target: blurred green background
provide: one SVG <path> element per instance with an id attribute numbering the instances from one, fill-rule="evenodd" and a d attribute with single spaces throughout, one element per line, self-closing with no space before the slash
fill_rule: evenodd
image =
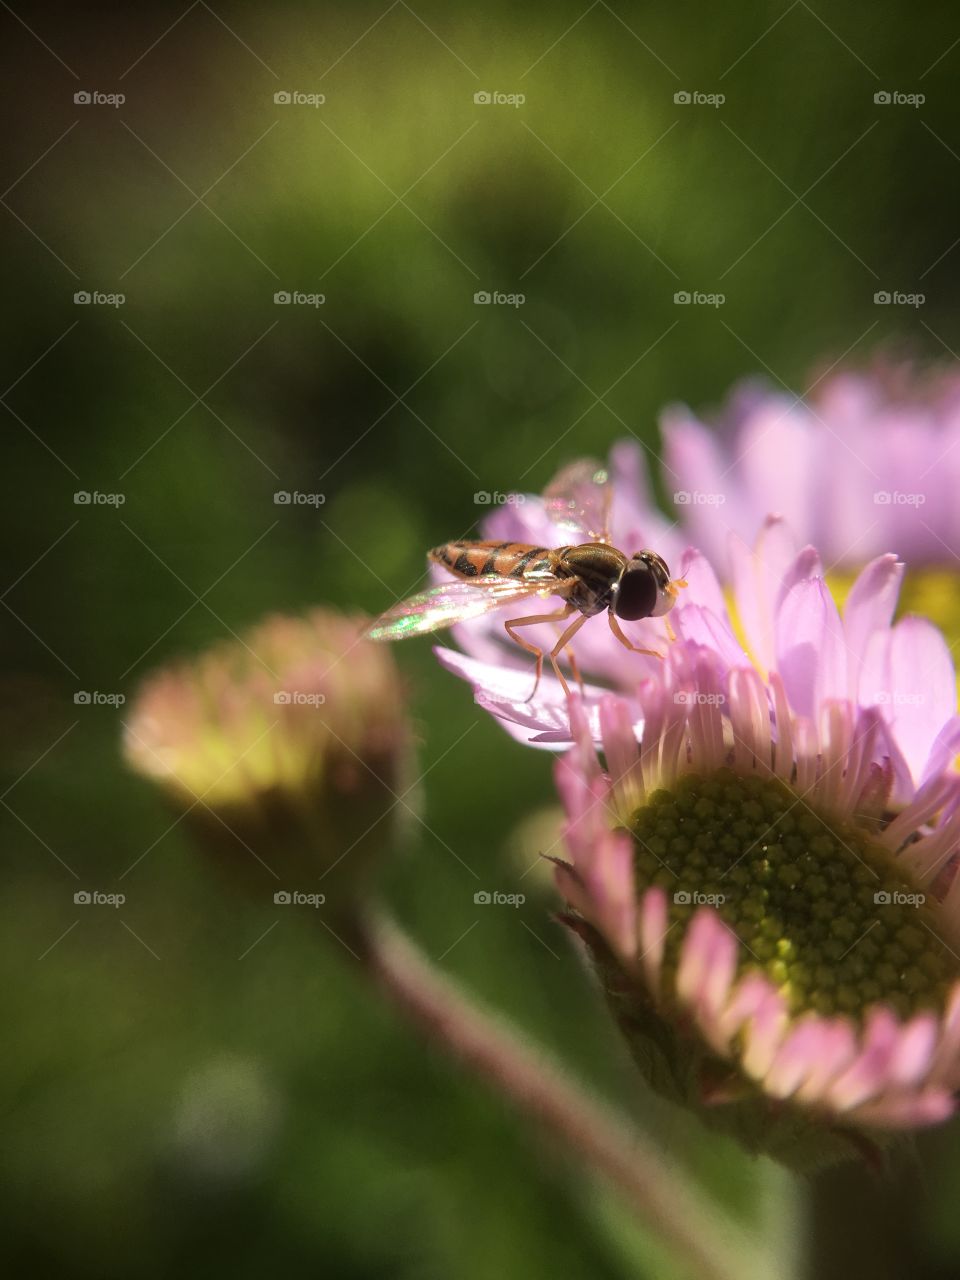
<path id="1" fill-rule="evenodd" d="M 123 771 L 118 748 L 123 707 L 74 704 L 79 690 L 127 696 L 156 663 L 202 648 L 270 612 L 325 602 L 377 612 L 421 581 L 424 548 L 475 528 L 477 491 L 539 490 L 562 463 L 632 433 L 656 451 L 656 413 L 670 400 L 715 405 L 738 376 L 759 373 L 800 393 L 818 365 L 894 341 L 949 360 L 957 347 L 960 19 L 948 3 L 758 4 L 439 4 L 204 4 L 1 8 L 4 132 L 2 401 L 8 495 L 0 510 L 6 554 L 2 695 L 6 869 L 1 912 L 4 1113 L 0 1222 L 7 1257 L 39 1274 L 89 1276 L 321 1274 L 348 1277 L 621 1277 L 675 1274 L 614 1198 L 406 1032 L 299 913 L 231 895 L 211 874 L 151 788 Z M 636 1113 L 733 1215 L 777 1234 L 784 1259 L 803 1252 L 808 1275 L 954 1275 L 960 1258 L 960 1161 L 950 1128 L 924 1140 L 920 1172 L 889 1188 L 848 1172 L 802 1189 L 656 1104 L 637 1085 L 576 956 L 550 915 L 553 899 L 533 864 L 550 822 L 550 759 L 509 741 L 420 643 L 399 650 L 420 733 L 425 818 L 385 877 L 385 897 L 434 958 Z M 528 894 L 522 909 L 475 907 L 481 887 Z M 122 909 L 73 905 L 78 888 L 126 893 Z M 920 309 L 874 306 L 878 289 L 925 293 Z M 675 305 L 680 290 L 725 294 L 723 307 Z M 874 103 L 878 91 L 924 94 L 921 107 Z M 474 304 L 477 291 L 525 295 L 522 306 Z M 322 505 L 275 504 L 276 491 L 323 494 Z M 124 495 L 124 505 L 74 503 L 75 492 Z M 725 95 L 722 105 L 674 102 L 678 92 Z M 125 295 L 122 305 L 74 302 L 82 292 Z M 522 105 L 474 102 L 481 92 L 525 96 Z M 325 296 L 322 305 L 274 302 L 282 292 Z M 74 94 L 124 94 L 124 103 L 74 101 Z"/>

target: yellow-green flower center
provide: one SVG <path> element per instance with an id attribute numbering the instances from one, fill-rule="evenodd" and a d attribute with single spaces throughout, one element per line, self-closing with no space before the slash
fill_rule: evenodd
<path id="1" fill-rule="evenodd" d="M 960 640 L 960 595 L 958 591 L 960 576 L 954 571 L 936 568 L 918 570 L 910 569 L 906 573 L 899 603 L 899 613 L 918 613 L 931 619 L 945 634 L 949 642 Z"/>
<path id="2" fill-rule="evenodd" d="M 904 1016 L 922 1008 L 942 1009 L 947 988 L 959 968 L 950 949 L 940 938 L 937 909 L 864 825 L 815 812 L 778 778 L 743 777 L 726 768 L 709 775 L 686 775 L 670 790 L 655 791 L 632 819 L 639 889 L 658 884 L 668 895 L 671 924 L 685 925 L 698 906 L 713 905 L 740 941 L 740 970 L 759 969 L 769 976 L 796 1012 L 845 1013 L 859 1018 L 872 1003 L 884 1002 Z M 667 933 L 665 965 L 669 977 L 675 970 L 685 930 L 678 926 Z"/>

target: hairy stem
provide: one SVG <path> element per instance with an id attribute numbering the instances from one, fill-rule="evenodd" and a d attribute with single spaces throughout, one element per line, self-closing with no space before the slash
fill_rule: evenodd
<path id="1" fill-rule="evenodd" d="M 485 1009 L 437 970 L 408 937 L 384 916 L 354 922 L 350 943 L 369 976 L 426 1036 L 541 1126 L 568 1151 L 618 1187 L 645 1225 L 686 1264 L 691 1274 L 706 1280 L 750 1280 L 775 1274 L 768 1259 L 687 1182 L 681 1179 L 628 1118 L 591 1096 L 540 1048 L 533 1047 L 500 1017 Z"/>

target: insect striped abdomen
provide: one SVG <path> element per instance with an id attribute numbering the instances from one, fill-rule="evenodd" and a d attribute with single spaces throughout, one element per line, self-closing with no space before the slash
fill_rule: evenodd
<path id="1" fill-rule="evenodd" d="M 521 579 L 533 573 L 551 571 L 553 564 L 553 553 L 550 549 L 517 542 L 488 541 L 458 541 L 442 544 L 429 552 L 429 558 L 441 564 L 459 577 L 464 578 L 495 576 Z"/>

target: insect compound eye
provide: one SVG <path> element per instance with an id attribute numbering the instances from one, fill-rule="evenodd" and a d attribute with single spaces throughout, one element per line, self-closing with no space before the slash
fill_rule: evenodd
<path id="1" fill-rule="evenodd" d="M 642 613 L 624 613 L 618 603 L 616 610 L 617 614 L 627 620 L 635 620 L 645 617 L 661 617 L 671 610 L 676 600 L 676 590 L 670 591 L 670 572 L 666 563 L 660 555 L 650 550 L 644 550 L 635 553 L 631 558 L 628 568 L 623 576 L 622 582 L 633 575 L 644 573 L 648 575 L 652 583 L 653 597 L 648 606 L 638 579 L 636 587 L 631 585 L 630 591 L 635 593 L 638 604 L 643 601 L 646 610 Z"/>
<path id="2" fill-rule="evenodd" d="M 666 586 L 670 580 L 670 572 L 666 563 L 660 555 L 650 550 L 643 550 L 635 553 L 631 558 L 631 562 L 639 562 L 650 568 L 661 587 Z"/>
<path id="3" fill-rule="evenodd" d="M 614 609 L 617 616 L 627 621 L 633 621 L 653 616 L 660 602 L 660 592 L 655 574 L 646 563 L 636 560 L 621 575 L 616 596 Z"/>

